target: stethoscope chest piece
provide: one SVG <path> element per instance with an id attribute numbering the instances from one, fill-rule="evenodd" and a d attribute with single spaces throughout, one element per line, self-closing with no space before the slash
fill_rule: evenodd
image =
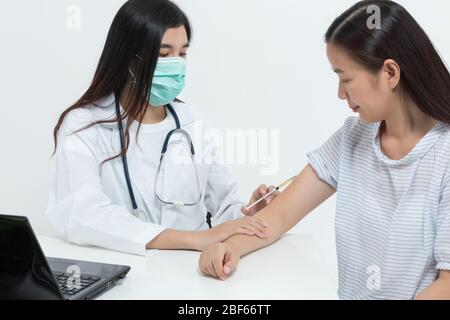
<path id="1" fill-rule="evenodd" d="M 147 221 L 147 216 L 145 212 L 139 209 L 134 209 L 134 215 L 138 218 L 143 221 Z"/>

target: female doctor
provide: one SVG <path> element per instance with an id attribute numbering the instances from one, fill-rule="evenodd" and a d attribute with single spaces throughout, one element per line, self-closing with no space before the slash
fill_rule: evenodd
<path id="1" fill-rule="evenodd" d="M 213 141 L 206 139 L 207 129 L 188 106 L 176 99 L 184 87 L 186 56 L 191 37 L 191 28 L 186 15 L 173 3 L 167 0 L 130 0 L 124 4 L 115 17 L 91 85 L 77 102 L 62 113 L 54 130 L 56 165 L 56 174 L 46 214 L 49 220 L 68 241 L 83 245 L 92 245 L 131 253 L 144 255 L 146 249 L 187 249 L 200 250 L 213 243 L 223 241 L 234 234 L 245 234 L 265 237 L 266 223 L 251 216 L 271 201 L 271 197 L 250 211 L 246 210 L 238 197 L 237 184 L 218 160 L 220 151 Z M 251 204 L 272 189 L 262 185 L 251 195 Z"/>

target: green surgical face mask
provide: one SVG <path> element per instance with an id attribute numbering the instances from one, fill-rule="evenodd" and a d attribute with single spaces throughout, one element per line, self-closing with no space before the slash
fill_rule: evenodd
<path id="1" fill-rule="evenodd" d="M 165 58 L 159 58 L 155 70 L 150 94 L 148 102 L 153 106 L 157 107 L 166 105 L 174 101 L 174 100 L 183 90 L 185 86 L 186 60 L 178 57 L 169 57 Z"/>

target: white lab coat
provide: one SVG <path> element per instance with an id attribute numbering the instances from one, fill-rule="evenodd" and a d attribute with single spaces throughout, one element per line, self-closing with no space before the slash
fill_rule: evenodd
<path id="1" fill-rule="evenodd" d="M 82 245 L 91 245 L 141 255 L 145 255 L 145 245 L 167 228 L 182 230 L 204 230 L 208 228 L 206 221 L 207 212 L 211 212 L 213 226 L 225 221 L 242 217 L 240 209 L 243 204 L 238 195 L 237 183 L 217 158 L 221 153 L 213 139 L 206 139 L 206 128 L 203 122 L 198 120 L 188 105 L 181 103 L 172 104 L 180 119 L 181 127 L 191 135 L 196 151 L 196 159 L 202 183 L 202 201 L 194 207 L 178 207 L 162 205 L 155 197 L 153 185 L 163 141 L 169 131 L 175 128 L 175 121 L 169 112 L 163 123 L 154 125 L 142 125 L 139 134 L 139 145 L 136 144 L 136 129 L 139 123 L 133 122 L 130 133 L 130 145 L 127 154 L 131 181 L 138 207 L 146 216 L 134 216 L 124 175 L 121 157 L 107 162 L 100 167 L 102 160 L 120 153 L 120 143 L 117 123 L 95 125 L 88 129 L 72 134 L 76 130 L 96 120 L 113 119 L 115 115 L 114 94 L 103 98 L 87 108 L 73 110 L 66 117 L 58 135 L 58 146 L 56 154 L 56 175 L 50 194 L 46 214 L 49 221 L 68 241 Z M 185 165 L 175 161 L 165 161 L 163 167 L 160 193 L 168 200 L 194 199 L 198 193 L 192 162 L 186 160 Z M 189 153 L 182 153 L 176 160 L 189 159 Z M 175 135 L 171 141 L 183 139 Z M 150 129 L 151 133 L 145 136 L 145 130 Z"/>

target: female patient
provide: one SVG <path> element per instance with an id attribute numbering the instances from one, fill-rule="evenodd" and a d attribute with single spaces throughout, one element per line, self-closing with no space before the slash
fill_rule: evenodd
<path id="1" fill-rule="evenodd" d="M 242 235 L 233 236 L 222 243 L 211 245 L 200 255 L 200 269 L 205 274 L 225 280 L 243 255 L 272 243 L 337 191 L 336 234 L 339 274 L 339 296 L 343 299 L 416 299 L 450 298 L 450 73 L 427 36 L 415 20 L 403 7 L 392 1 L 360 1 L 337 18 L 326 32 L 327 54 L 332 68 L 339 77 L 338 95 L 360 118 L 352 117 L 321 147 L 308 155 L 308 164 L 290 186 L 268 206 L 255 215 L 269 223 L 268 239 Z M 381 29 L 368 28 L 368 8 L 373 4 L 381 9 Z M 379 270 L 377 283 L 369 283 L 373 274 L 372 270 Z"/>

